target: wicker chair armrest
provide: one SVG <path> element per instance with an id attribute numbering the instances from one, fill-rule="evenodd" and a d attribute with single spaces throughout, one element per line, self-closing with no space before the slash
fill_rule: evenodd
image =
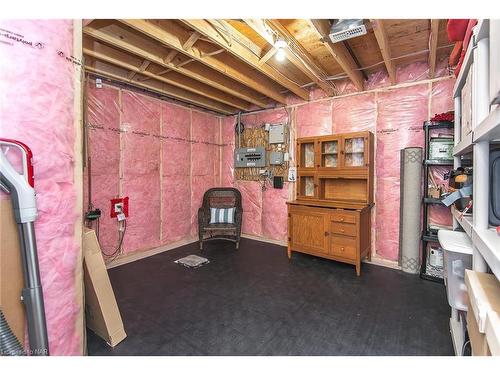
<path id="1" fill-rule="evenodd" d="M 205 207 L 200 207 L 198 211 L 198 223 L 200 228 L 202 228 L 209 224 L 210 216 L 210 210 Z"/>

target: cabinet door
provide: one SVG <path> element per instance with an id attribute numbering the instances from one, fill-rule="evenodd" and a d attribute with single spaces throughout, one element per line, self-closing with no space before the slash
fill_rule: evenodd
<path id="1" fill-rule="evenodd" d="M 297 199 L 318 199 L 318 183 L 317 178 L 315 173 L 300 172 L 297 178 Z"/>
<path id="2" fill-rule="evenodd" d="M 341 146 L 340 137 L 322 137 L 319 142 L 318 149 L 319 167 L 324 171 L 332 170 L 336 170 L 340 168 L 341 157 L 340 159 Z"/>
<path id="3" fill-rule="evenodd" d="M 328 240 L 329 236 L 328 225 L 328 214 L 312 209 L 300 207 L 293 207 L 290 209 L 289 224 L 289 235 L 292 249 L 328 254 Z"/>
<path id="4" fill-rule="evenodd" d="M 367 169 L 369 161 L 369 151 L 368 136 L 364 133 L 355 133 L 349 136 L 343 137 L 342 148 L 341 152 L 342 158 L 342 167 L 348 169 Z"/>
<path id="5" fill-rule="evenodd" d="M 299 170 L 306 171 L 314 171 L 318 164 L 317 152 L 318 144 L 319 142 L 315 139 L 305 139 L 297 142 L 297 166 Z"/>

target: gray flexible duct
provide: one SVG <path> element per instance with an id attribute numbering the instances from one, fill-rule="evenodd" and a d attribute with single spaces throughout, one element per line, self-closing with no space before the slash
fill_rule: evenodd
<path id="1" fill-rule="evenodd" d="M 23 348 L 19 342 L 17 338 L 13 333 L 5 318 L 1 309 L 0 310 L 0 356 L 15 356 L 26 355 Z"/>

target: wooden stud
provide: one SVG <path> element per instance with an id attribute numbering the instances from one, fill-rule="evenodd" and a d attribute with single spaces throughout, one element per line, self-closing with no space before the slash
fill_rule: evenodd
<path id="1" fill-rule="evenodd" d="M 324 45 L 329 51 L 359 91 L 363 91 L 364 85 L 363 77 L 356 64 L 353 58 L 343 43 L 335 43 L 331 42 L 328 35 L 330 30 L 330 22 L 325 19 L 311 19 L 309 22 L 321 37 Z"/>
<path id="2" fill-rule="evenodd" d="M 439 25 L 440 19 L 431 19 L 431 25 L 429 39 L 429 77 L 430 79 L 434 78 L 436 65 L 437 52 Z"/>
<path id="3" fill-rule="evenodd" d="M 379 47 L 381 53 L 392 85 L 396 84 L 396 70 L 391 58 L 391 52 L 389 40 L 385 29 L 383 20 L 376 20 L 371 20 L 373 26 L 373 30 L 378 43 Z"/>
<path id="4" fill-rule="evenodd" d="M 157 52 L 140 45 L 139 40 L 134 40 L 124 35 L 115 35 L 90 27 L 84 28 L 84 34 L 118 49 L 143 58 L 162 66 L 204 83 L 215 88 L 254 104 L 262 108 L 267 107 L 267 103 L 261 99 L 257 93 L 219 73 L 198 65 L 194 65 L 187 67 L 178 67 L 171 63 L 165 63 L 164 57 L 160 56 Z"/>
<path id="5" fill-rule="evenodd" d="M 136 80 L 129 81 L 125 75 L 114 72 L 101 66 L 97 68 L 89 64 L 91 61 L 86 63 L 85 70 L 106 77 L 128 83 L 135 86 L 149 90 L 171 97 L 208 109 L 225 114 L 233 114 L 237 112 L 237 109 L 219 103 L 210 99 L 204 97 L 165 83 L 155 82 L 148 83 L 148 84 L 140 82 L 136 79 Z"/>
<path id="6" fill-rule="evenodd" d="M 309 92 L 282 74 L 266 64 L 260 64 L 259 57 L 250 51 L 247 47 L 248 45 L 252 46 L 253 42 L 248 39 L 245 46 L 239 43 L 233 43 L 222 36 L 208 21 L 201 19 L 184 19 L 183 22 L 187 25 L 210 39 L 214 43 L 224 48 L 230 53 L 246 63 L 258 71 L 264 74 L 272 80 L 289 90 L 304 100 L 309 100 Z M 233 33 L 234 28 L 227 24 L 226 27 L 229 33 Z"/>
<path id="7" fill-rule="evenodd" d="M 244 19 L 245 23 L 249 26 L 270 44 L 274 44 L 273 34 L 289 42 L 288 48 L 285 49 L 287 59 L 330 96 L 334 94 L 334 86 L 326 80 L 328 75 L 315 63 L 313 58 L 310 54 L 295 38 L 287 29 L 276 20 L 248 19 Z"/>

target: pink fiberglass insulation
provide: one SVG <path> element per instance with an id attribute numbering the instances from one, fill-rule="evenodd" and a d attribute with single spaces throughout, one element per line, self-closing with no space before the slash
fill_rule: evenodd
<path id="1" fill-rule="evenodd" d="M 162 103 L 162 152 L 162 198 L 163 202 L 162 225 L 162 242 L 172 242 L 182 240 L 190 235 L 191 227 L 191 215 L 190 171 L 191 145 L 189 141 L 190 137 L 191 114 L 189 109 L 169 103 Z"/>
<path id="2" fill-rule="evenodd" d="M 129 197 L 129 215 L 127 223 L 127 230 L 124 241 L 124 253 L 156 247 L 160 244 L 160 153 L 160 128 L 161 110 L 160 101 L 147 96 L 130 92 L 122 92 L 122 113 L 121 128 L 126 131 L 122 134 L 123 150 L 123 195 Z"/>
<path id="3" fill-rule="evenodd" d="M 297 108 L 296 117 L 296 137 L 304 137 L 318 135 L 332 134 L 332 102 L 329 100 L 318 102 L 305 104 Z"/>
<path id="4" fill-rule="evenodd" d="M 376 232 L 375 245 L 377 253 L 384 258 L 397 261 L 399 248 L 399 232 L 400 150 L 406 147 L 415 146 L 423 147 L 424 139 L 422 124 L 428 117 L 428 108 L 429 88 L 428 84 L 422 84 L 378 93 L 378 111 L 376 141 L 376 180 L 375 199 L 376 211 L 375 220 Z M 390 216 L 391 220 L 387 220 Z"/>
<path id="5" fill-rule="evenodd" d="M 222 143 L 222 161 L 221 182 L 221 186 L 229 187 L 233 186 L 234 168 L 234 162 L 235 134 L 234 127 L 237 120 L 235 116 L 231 116 L 229 117 L 225 117 L 221 119 Z"/>
<path id="6" fill-rule="evenodd" d="M 258 236 L 262 236 L 262 190 L 261 186 L 258 182 L 250 181 L 235 181 L 234 187 L 240 191 L 242 195 L 243 214 L 242 233 Z M 278 216 L 275 212 L 274 215 Z"/>
<path id="7" fill-rule="evenodd" d="M 41 278 L 44 294 L 50 352 L 54 355 L 81 355 L 83 351 L 82 344 L 83 323 L 80 319 L 82 312 L 81 290 L 76 290 L 75 276 L 81 274 L 81 244 L 75 237 L 76 223 L 81 214 L 77 208 L 77 187 L 74 180 L 75 166 L 75 130 L 74 117 L 75 73 L 80 72 L 80 67 L 59 56 L 57 50 L 67 55 L 73 54 L 73 20 L 50 20 L 16 21 L 0 20 L 2 31 L 0 49 L 0 91 L 2 95 L 0 110 L 1 133 L 3 137 L 16 139 L 27 144 L 34 154 L 35 187 L 37 195 L 38 216 L 35 227 Z M 43 43 L 43 48 L 36 47 L 38 42 Z M 28 43 L 18 42 L 19 38 Z M 17 39 L 7 37 L 16 35 Z"/>
<path id="8" fill-rule="evenodd" d="M 219 125 L 218 118 L 210 114 L 196 111 L 192 111 L 191 140 L 192 138 L 191 153 L 191 172 L 192 180 L 191 203 L 191 218 L 192 234 L 196 234 L 198 230 L 197 220 L 199 207 L 201 207 L 204 192 L 209 189 L 218 185 L 218 181 L 216 181 L 216 170 L 220 168 L 219 159 L 217 158 L 219 146 Z"/>
<path id="9" fill-rule="evenodd" d="M 119 197 L 120 141 L 120 134 L 118 130 L 120 125 L 119 90 L 113 87 L 105 86 L 97 89 L 92 81 L 87 88 L 87 96 L 88 150 L 91 161 L 90 171 L 91 175 L 92 197 L 92 204 L 103 211 L 99 223 L 99 242 L 104 252 L 108 254 L 113 253 L 118 244 L 119 237 L 118 232 L 117 220 L 110 217 L 110 199 Z M 84 211 L 88 209 L 88 201 L 84 199 Z M 86 195 L 85 199 L 88 199 L 88 188 L 84 184 Z M 87 168 L 86 179 L 89 171 Z"/>
<path id="10" fill-rule="evenodd" d="M 289 184 L 285 183 L 282 189 L 277 189 L 269 188 L 262 192 L 262 237 L 280 241 L 286 241 L 287 235 L 287 213 L 288 189 Z"/>
<path id="11" fill-rule="evenodd" d="M 333 100 L 332 119 L 332 133 L 337 133 L 361 131 L 370 131 L 374 133 L 376 127 L 377 105 L 374 92 L 359 95 L 349 96 Z"/>

